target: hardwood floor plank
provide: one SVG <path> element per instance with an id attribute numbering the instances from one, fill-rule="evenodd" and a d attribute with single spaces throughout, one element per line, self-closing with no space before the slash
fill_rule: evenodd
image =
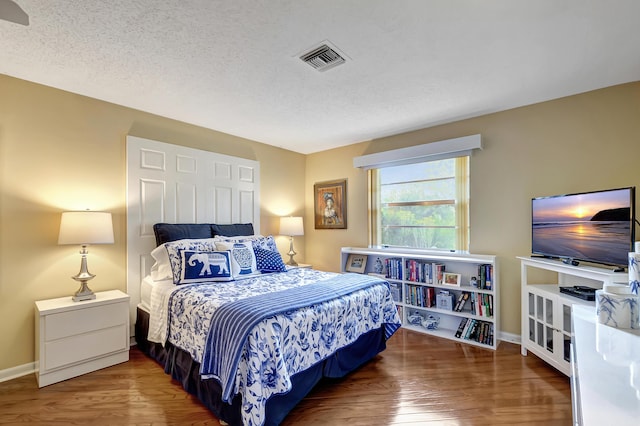
<path id="1" fill-rule="evenodd" d="M 487 425 L 571 425 L 571 403 L 569 379 L 534 356 L 521 357 L 518 345 L 502 342 L 497 352 L 402 329 L 388 343 L 387 350 L 345 378 L 320 383 L 287 417 L 281 425 L 346 425 L 350 426 L 393 425 L 403 426 L 424 425 L 482 426 Z M 0 424 L 65 425 L 219 425 L 215 416 L 167 375 L 160 366 L 132 347 L 129 362 L 111 367 L 39 389 L 34 374 L 0 384 Z"/>

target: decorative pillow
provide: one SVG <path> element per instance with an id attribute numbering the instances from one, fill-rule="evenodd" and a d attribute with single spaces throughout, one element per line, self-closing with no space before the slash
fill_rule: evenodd
<path id="1" fill-rule="evenodd" d="M 182 258 L 181 251 L 185 250 L 203 252 L 211 252 L 216 251 L 215 239 L 209 238 L 207 239 L 187 239 L 170 242 L 163 244 L 166 249 L 171 267 L 173 281 L 175 285 L 180 283 L 182 267 Z"/>
<path id="2" fill-rule="evenodd" d="M 273 251 L 274 252 L 278 252 L 274 237 L 270 235 L 266 237 L 259 236 L 261 237 L 252 240 L 254 250 L 257 248 L 261 248 L 267 250 Z"/>
<path id="3" fill-rule="evenodd" d="M 227 236 L 231 237 L 236 236 L 246 236 L 254 234 L 254 229 L 252 223 L 246 223 L 244 224 L 210 224 L 213 237 L 214 236 Z"/>
<path id="4" fill-rule="evenodd" d="M 231 262 L 232 272 L 234 279 L 253 275 L 258 273 L 254 251 L 251 242 L 225 242 L 217 241 L 216 246 L 217 250 L 227 250 L 231 252 Z"/>
<path id="5" fill-rule="evenodd" d="M 185 284 L 215 281 L 229 281 L 233 280 L 231 270 L 230 251 L 206 251 L 184 250 L 179 250 L 181 261 L 179 282 L 175 284 Z"/>
<path id="6" fill-rule="evenodd" d="M 255 253 L 257 269 L 262 273 L 279 272 L 287 272 L 286 266 L 283 261 L 279 252 L 261 248 L 259 247 L 254 247 L 254 253 Z"/>
<path id="7" fill-rule="evenodd" d="M 198 239 L 211 238 L 213 235 L 210 224 L 180 224 L 156 223 L 153 227 L 156 239 L 157 247 L 164 243 L 185 239 Z"/>

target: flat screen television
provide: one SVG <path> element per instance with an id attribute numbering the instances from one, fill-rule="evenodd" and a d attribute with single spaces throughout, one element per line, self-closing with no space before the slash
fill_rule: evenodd
<path id="1" fill-rule="evenodd" d="M 621 266 L 628 266 L 628 252 L 633 251 L 635 223 L 635 187 L 624 188 L 532 198 L 532 253 L 553 258 L 562 258 L 608 265 Z"/>

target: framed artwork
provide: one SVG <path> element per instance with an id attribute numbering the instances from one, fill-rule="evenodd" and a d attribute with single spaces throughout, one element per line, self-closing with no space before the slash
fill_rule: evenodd
<path id="1" fill-rule="evenodd" d="M 346 179 L 332 181 L 322 182 L 314 184 L 314 217 L 315 229 L 347 229 L 347 208 Z"/>
<path id="2" fill-rule="evenodd" d="M 443 277 L 443 284 L 448 285 L 460 286 L 461 284 L 461 274 L 452 273 L 446 272 L 444 272 Z"/>
<path id="3" fill-rule="evenodd" d="M 347 263 L 345 269 L 348 272 L 364 273 L 367 261 L 368 255 L 355 254 L 353 253 L 348 255 Z"/>

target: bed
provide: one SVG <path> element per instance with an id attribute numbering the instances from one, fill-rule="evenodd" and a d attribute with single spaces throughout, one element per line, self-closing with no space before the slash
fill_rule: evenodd
<path id="1" fill-rule="evenodd" d="M 140 349 L 158 362 L 171 377 L 180 382 L 186 391 L 194 395 L 221 420 L 233 425 L 278 425 L 298 402 L 322 379 L 342 377 L 368 361 L 385 349 L 387 340 L 401 325 L 387 282 L 379 278 L 360 274 L 340 274 L 285 266 L 271 236 L 254 235 L 251 224 L 220 225 L 210 224 L 155 224 L 156 246 L 152 253 L 155 263 L 149 275 L 142 280 L 140 289 L 141 299 L 136 312 L 135 337 Z"/>

